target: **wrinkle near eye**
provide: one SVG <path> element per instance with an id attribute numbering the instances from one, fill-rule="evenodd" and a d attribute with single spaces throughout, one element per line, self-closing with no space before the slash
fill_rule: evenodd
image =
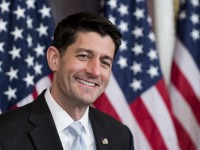
<path id="1" fill-rule="evenodd" d="M 112 64 L 109 60 L 103 60 L 102 62 L 101 60 L 102 68 L 103 66 L 106 70 L 107 69 L 111 68 Z"/>
<path id="2" fill-rule="evenodd" d="M 88 60 L 91 58 L 89 55 L 81 54 L 82 55 L 78 55 L 78 58 L 83 61 Z"/>

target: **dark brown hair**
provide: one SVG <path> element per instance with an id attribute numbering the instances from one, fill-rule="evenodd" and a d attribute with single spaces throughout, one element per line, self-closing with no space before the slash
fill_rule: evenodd
<path id="1" fill-rule="evenodd" d="M 104 36 L 108 35 L 112 38 L 115 45 L 115 55 L 121 43 L 121 35 L 120 33 L 114 25 L 107 19 L 98 14 L 91 12 L 81 12 L 69 16 L 61 21 L 57 26 L 54 35 L 54 39 L 52 45 L 56 47 L 60 52 L 61 56 L 65 51 L 68 46 L 72 44 L 76 41 L 76 36 L 78 32 L 96 32 L 102 36 Z"/>

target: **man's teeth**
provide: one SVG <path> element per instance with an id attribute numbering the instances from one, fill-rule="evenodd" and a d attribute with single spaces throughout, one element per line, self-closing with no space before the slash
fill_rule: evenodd
<path id="1" fill-rule="evenodd" d="M 77 79 L 80 83 L 85 84 L 85 85 L 94 87 L 96 85 L 94 83 L 88 82 L 83 80 Z"/>

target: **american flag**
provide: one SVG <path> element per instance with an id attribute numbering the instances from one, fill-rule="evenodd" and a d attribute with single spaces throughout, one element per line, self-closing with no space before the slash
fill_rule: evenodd
<path id="1" fill-rule="evenodd" d="M 178 136 L 181 149 L 186 150 L 196 150 L 196 149 L 200 150 L 200 70 L 200 10 L 200 0 L 185 0 L 181 2 L 179 13 L 177 19 L 177 26 L 176 28 L 177 34 L 175 50 L 172 66 L 171 83 L 170 90 L 171 100 L 175 117 L 175 126 L 177 130 L 177 134 Z"/>
<path id="2" fill-rule="evenodd" d="M 51 84 L 50 75 L 50 71 L 47 64 L 45 55 L 45 51 L 48 45 L 50 45 L 53 34 L 54 24 L 52 17 L 51 10 L 45 0 L 0 0 L 0 113 L 8 110 L 9 109 L 21 106 L 30 102 L 45 88 Z"/>
<path id="3" fill-rule="evenodd" d="M 175 128 L 173 124 L 172 108 L 170 102 L 169 97 L 162 74 L 159 63 L 158 52 L 155 45 L 155 36 L 152 30 L 151 19 L 148 13 L 147 6 L 147 0 L 108 0 L 104 2 L 104 15 L 119 28 L 122 34 L 122 44 L 116 57 L 113 66 L 110 82 L 107 89 L 103 95 L 96 101 L 95 106 L 99 109 L 111 115 L 128 126 L 131 130 L 134 136 L 135 149 L 142 150 L 164 150 L 168 149 L 172 150 L 176 150 L 180 149 L 178 143 Z"/>

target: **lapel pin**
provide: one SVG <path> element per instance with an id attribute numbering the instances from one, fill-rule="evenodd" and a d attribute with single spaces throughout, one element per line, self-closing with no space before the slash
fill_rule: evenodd
<path id="1" fill-rule="evenodd" d="M 107 138 L 103 138 L 102 141 L 103 144 L 108 144 L 108 139 Z"/>

